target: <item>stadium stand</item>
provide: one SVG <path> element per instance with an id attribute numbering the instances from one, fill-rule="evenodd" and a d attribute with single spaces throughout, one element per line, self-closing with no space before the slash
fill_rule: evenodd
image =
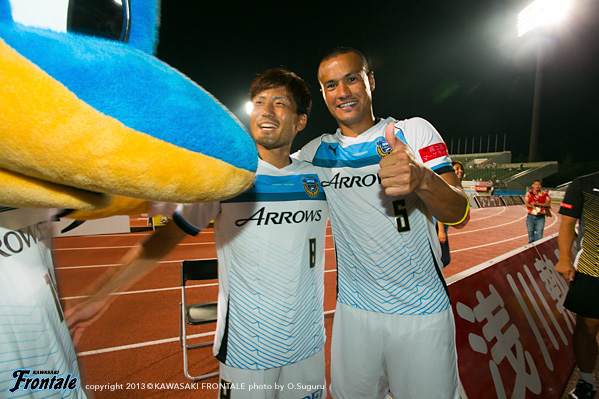
<path id="1" fill-rule="evenodd" d="M 492 182 L 495 189 L 505 190 L 511 192 L 519 192 L 528 188 L 535 179 L 543 179 L 556 173 L 558 169 L 558 165 L 557 161 L 527 163 L 512 163 L 512 155 L 510 151 L 502 151 L 504 152 L 469 154 L 459 154 L 451 155 L 452 160 L 461 161 L 465 168 L 465 174 L 464 181 L 483 182 Z"/>

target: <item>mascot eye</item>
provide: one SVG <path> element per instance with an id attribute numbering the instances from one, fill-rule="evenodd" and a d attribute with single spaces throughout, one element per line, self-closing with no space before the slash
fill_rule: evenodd
<path id="1" fill-rule="evenodd" d="M 10 0 L 14 22 L 29 26 L 54 30 L 60 32 L 69 31 L 124 42 L 128 42 L 130 27 L 130 0 Z"/>
<path id="2" fill-rule="evenodd" d="M 69 3 L 67 21 L 67 30 L 73 32 L 102 37 L 123 42 L 127 42 L 129 37 L 130 25 L 130 7 L 129 0 L 70 0 Z"/>

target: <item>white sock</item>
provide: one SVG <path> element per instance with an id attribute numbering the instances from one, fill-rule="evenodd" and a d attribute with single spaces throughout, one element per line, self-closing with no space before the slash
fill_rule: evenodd
<path id="1" fill-rule="evenodd" d="M 579 368 L 579 373 L 580 379 L 590 384 L 595 385 L 595 382 L 593 373 L 588 373 L 582 372 Z"/>

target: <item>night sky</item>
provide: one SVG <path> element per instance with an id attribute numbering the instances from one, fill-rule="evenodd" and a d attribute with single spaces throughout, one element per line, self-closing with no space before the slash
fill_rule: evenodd
<path id="1" fill-rule="evenodd" d="M 530 2 L 526 1 L 469 0 L 447 1 L 389 1 L 375 0 L 356 2 L 252 2 L 171 0 L 162 2 L 162 23 L 157 56 L 184 73 L 215 96 L 246 124 L 244 105 L 248 98 L 249 85 L 256 75 L 269 68 L 284 67 L 295 72 L 309 84 L 313 98 L 313 109 L 306 129 L 297 136 L 293 151 L 321 133 L 335 131 L 336 123 L 328 113 L 321 96 L 316 75 L 320 58 L 333 47 L 341 45 L 354 47 L 365 53 L 375 74 L 376 86 L 373 96 L 375 116 L 403 118 L 419 116 L 429 120 L 443 136 L 453 153 L 465 153 L 464 144 L 468 139 L 466 152 L 472 152 L 472 137 L 476 138 L 474 151 L 486 150 L 490 139 L 490 150 L 502 150 L 505 135 L 506 149 L 512 151 L 516 162 L 527 161 L 529 146 L 537 53 L 540 44 L 544 52 L 541 103 L 539 157 L 543 160 L 562 160 L 568 153 L 576 160 L 596 160 L 599 146 L 599 0 L 574 0 L 574 8 L 564 26 L 518 38 L 516 32 L 517 13 Z"/>

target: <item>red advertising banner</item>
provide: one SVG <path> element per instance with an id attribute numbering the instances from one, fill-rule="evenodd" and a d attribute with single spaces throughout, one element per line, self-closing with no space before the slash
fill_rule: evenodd
<path id="1" fill-rule="evenodd" d="M 486 187 L 491 187 L 493 186 L 493 182 L 491 181 L 479 181 L 481 182 L 477 182 L 477 186 Z"/>
<path id="2" fill-rule="evenodd" d="M 524 203 L 523 199 L 521 196 L 515 195 L 502 195 L 500 196 L 506 205 L 506 206 L 515 205 L 523 205 Z"/>
<path id="3" fill-rule="evenodd" d="M 475 196 L 474 198 L 475 200 L 481 208 L 488 207 L 500 207 L 505 206 L 505 205 L 500 196 L 496 196 L 492 195 L 493 196 Z"/>
<path id="4" fill-rule="evenodd" d="M 527 246 L 495 260 L 493 264 L 461 273 L 448 279 L 456 324 L 459 371 L 466 397 L 471 399 L 488 398 L 506 399 L 547 398 L 559 398 L 568 380 L 574 365 L 571 340 L 575 322 L 574 315 L 562 307 L 568 287 L 566 282 L 553 268 L 558 259 L 557 237 L 552 236 L 532 246 Z"/>

